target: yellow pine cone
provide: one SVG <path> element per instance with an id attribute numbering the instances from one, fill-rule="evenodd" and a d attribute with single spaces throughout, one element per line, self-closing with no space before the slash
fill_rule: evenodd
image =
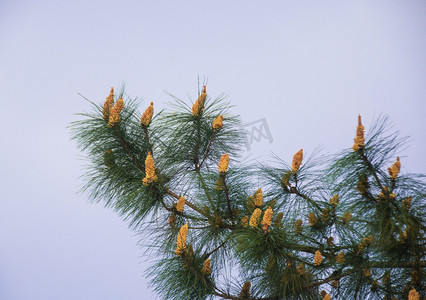
<path id="1" fill-rule="evenodd" d="M 220 173 L 226 173 L 228 169 L 229 161 L 229 155 L 225 153 L 221 157 L 218 165 L 218 169 Z"/>
<path id="2" fill-rule="evenodd" d="M 308 217 L 309 226 L 315 226 L 317 223 L 317 219 L 314 213 L 310 213 L 309 212 Z"/>
<path id="3" fill-rule="evenodd" d="M 361 242 L 359 243 L 358 248 L 361 253 L 364 249 L 364 248 L 369 246 L 374 240 L 374 239 L 370 234 L 370 236 L 363 238 Z"/>
<path id="4" fill-rule="evenodd" d="M 290 259 L 286 259 L 286 261 L 287 267 L 291 267 L 292 265 L 292 261 Z"/>
<path id="5" fill-rule="evenodd" d="M 332 300 L 331 295 L 327 294 L 325 294 L 323 298 L 323 300 L 331 300 L 331 298 Z"/>
<path id="6" fill-rule="evenodd" d="M 292 169 L 293 173 L 296 173 L 299 169 L 301 165 L 303 158 L 303 149 L 301 149 L 294 155 L 292 165 Z"/>
<path id="7" fill-rule="evenodd" d="M 325 222 L 330 218 L 329 211 L 328 209 L 324 209 L 321 214 L 321 219 Z"/>
<path id="8" fill-rule="evenodd" d="M 388 187 L 384 187 L 381 192 L 377 195 L 376 199 L 380 200 L 384 200 L 388 199 L 389 196 L 392 197 L 395 195 L 390 194 L 389 188 Z"/>
<path id="9" fill-rule="evenodd" d="M 337 288 L 339 285 L 339 280 L 333 280 L 331 284 L 333 288 Z"/>
<path id="10" fill-rule="evenodd" d="M 146 185 L 157 180 L 158 178 L 156 174 L 155 173 L 155 165 L 154 160 L 150 152 L 149 151 L 146 159 L 145 162 L 145 177 L 143 180 L 143 184 Z"/>
<path id="11" fill-rule="evenodd" d="M 305 272 L 305 265 L 302 263 L 300 263 L 297 267 L 297 272 L 301 275 L 303 275 Z"/>
<path id="12" fill-rule="evenodd" d="M 337 194 L 335 195 L 329 200 L 330 204 L 330 205 L 335 206 L 339 203 L 339 197 Z"/>
<path id="13" fill-rule="evenodd" d="M 214 219 L 214 224 L 216 228 L 217 226 L 217 228 L 221 226 L 222 226 L 223 222 L 223 220 L 221 216 L 219 215 L 213 214 L 212 216 Z"/>
<path id="14" fill-rule="evenodd" d="M 336 259 L 336 260 L 338 263 L 338 264 L 342 265 L 346 260 L 345 256 L 344 255 L 343 251 L 340 251 L 337 256 Z"/>
<path id="15" fill-rule="evenodd" d="M 358 245 L 358 252 L 361 253 L 363 252 L 366 247 L 368 247 L 373 240 L 373 237 L 372 236 L 368 236 L 370 237 L 363 238 L 361 242 Z"/>
<path id="16" fill-rule="evenodd" d="M 204 263 L 201 272 L 206 275 L 210 275 L 211 273 L 210 259 L 208 258 L 207 258 Z"/>
<path id="17" fill-rule="evenodd" d="M 106 97 L 106 101 L 104 102 L 103 111 L 103 119 L 107 121 L 108 120 L 109 120 L 110 111 L 111 111 L 114 101 L 114 88 L 112 87 L 109 95 Z"/>
<path id="18" fill-rule="evenodd" d="M 283 174 L 285 175 L 282 176 L 281 183 L 282 187 L 290 186 L 290 181 L 289 183 L 292 173 L 293 172 L 289 171 Z"/>
<path id="19" fill-rule="evenodd" d="M 248 216 L 244 216 L 241 220 L 242 225 L 243 227 L 247 227 L 249 222 L 249 218 Z"/>
<path id="20" fill-rule="evenodd" d="M 370 277 L 371 275 L 370 269 L 369 268 L 365 268 L 364 270 L 363 268 L 363 276 L 366 277 Z"/>
<path id="21" fill-rule="evenodd" d="M 361 122 L 361 117 L 359 114 L 358 119 L 358 124 L 356 132 L 356 136 L 354 140 L 353 150 L 356 151 L 364 147 L 364 127 Z"/>
<path id="22" fill-rule="evenodd" d="M 262 190 L 260 187 L 254 194 L 253 196 L 254 200 L 254 205 L 257 207 L 261 207 L 263 204 L 263 195 Z"/>
<path id="23" fill-rule="evenodd" d="M 222 128 L 223 124 L 223 117 L 224 116 L 220 115 L 213 121 L 212 125 L 213 129 L 217 130 L 221 128 Z"/>
<path id="24" fill-rule="evenodd" d="M 192 107 L 192 112 L 193 116 L 198 116 L 201 114 L 204 107 L 204 105 L 206 97 L 206 86 L 203 86 L 203 90 L 201 94 Z"/>
<path id="25" fill-rule="evenodd" d="M 372 284 L 371 282 L 370 289 L 370 290 L 375 291 L 377 290 L 378 286 L 378 280 L 375 280 L 375 282 L 374 280 Z"/>
<path id="26" fill-rule="evenodd" d="M 410 277 L 411 282 L 416 283 L 420 282 L 419 281 L 419 272 L 417 271 L 413 271 L 411 275 L 411 279 Z"/>
<path id="27" fill-rule="evenodd" d="M 317 266 L 321 265 L 322 261 L 323 261 L 323 257 L 320 251 L 318 249 L 315 253 L 314 260 L 314 265 Z"/>
<path id="28" fill-rule="evenodd" d="M 169 219 L 169 223 L 172 228 L 173 228 L 176 223 L 176 215 L 173 213 L 172 213 Z"/>
<path id="29" fill-rule="evenodd" d="M 250 218 L 249 223 L 250 227 L 257 227 L 259 224 L 260 218 L 262 211 L 258 208 L 256 208 L 253 213 L 251 217 Z"/>
<path id="30" fill-rule="evenodd" d="M 279 212 L 276 217 L 274 221 L 274 225 L 276 228 L 280 228 L 283 227 L 283 221 L 282 223 L 283 216 L 283 212 Z"/>
<path id="31" fill-rule="evenodd" d="M 177 245 L 176 252 L 175 250 L 176 255 L 181 255 L 185 249 L 186 247 L 186 241 L 188 229 L 188 222 L 180 228 L 177 238 Z"/>
<path id="32" fill-rule="evenodd" d="M 147 108 L 143 114 L 141 118 L 141 125 L 148 126 L 150 124 L 153 114 L 154 110 L 153 103 L 152 101 L 149 106 Z"/>
<path id="33" fill-rule="evenodd" d="M 367 176 L 364 174 L 360 176 L 358 181 L 357 184 L 356 190 L 358 190 L 359 191 L 361 195 L 365 196 L 368 194 L 368 190 L 370 186 L 369 185 Z"/>
<path id="34" fill-rule="evenodd" d="M 243 299 L 247 299 L 250 298 L 250 291 L 251 285 L 250 281 L 246 281 L 243 285 L 241 292 L 239 293 L 239 297 Z"/>
<path id="35" fill-rule="evenodd" d="M 403 208 L 406 210 L 409 210 L 411 206 L 411 204 L 412 198 L 410 197 L 408 197 L 402 201 Z"/>
<path id="36" fill-rule="evenodd" d="M 303 229 L 302 226 L 302 220 L 298 219 L 300 220 L 297 220 L 294 224 L 294 232 L 297 234 L 301 234 Z"/>
<path id="37" fill-rule="evenodd" d="M 391 166 L 393 167 L 388 168 L 388 170 L 391 180 L 395 180 L 399 174 L 401 166 L 400 159 L 401 158 L 397 157 L 397 161 Z"/>
<path id="38" fill-rule="evenodd" d="M 224 176 L 220 175 L 219 175 L 217 180 L 216 183 L 216 190 L 220 191 L 224 190 L 225 184 L 224 180 Z"/>
<path id="39" fill-rule="evenodd" d="M 111 127 L 116 126 L 120 121 L 120 114 L 124 107 L 124 100 L 121 98 L 120 98 L 113 107 L 110 112 L 108 126 Z"/>
<path id="40" fill-rule="evenodd" d="M 407 233 L 410 228 L 409 229 L 409 225 L 402 233 L 400 236 L 400 241 L 402 241 L 407 240 L 408 236 L 408 233 Z"/>
<path id="41" fill-rule="evenodd" d="M 345 214 L 344 214 L 342 219 L 343 219 L 344 224 L 347 225 L 352 217 L 352 214 L 349 212 L 345 212 Z"/>
<path id="42" fill-rule="evenodd" d="M 176 210 L 179 212 L 183 212 L 185 204 L 185 200 L 186 200 L 184 196 L 181 196 L 178 201 L 176 205 Z"/>
<path id="43" fill-rule="evenodd" d="M 264 214 L 263 219 L 261 223 L 263 225 L 263 229 L 266 233 L 268 231 L 268 227 L 271 226 L 273 214 L 273 211 L 271 207 L 269 205 Z"/>
<path id="44" fill-rule="evenodd" d="M 390 272 L 388 271 L 386 271 L 383 276 L 382 279 L 382 284 L 384 285 L 388 285 L 390 282 Z"/>
<path id="45" fill-rule="evenodd" d="M 412 288 L 414 289 L 410 290 L 408 297 L 408 300 L 420 300 L 420 298 L 419 293 L 415 290 L 417 289 Z"/>

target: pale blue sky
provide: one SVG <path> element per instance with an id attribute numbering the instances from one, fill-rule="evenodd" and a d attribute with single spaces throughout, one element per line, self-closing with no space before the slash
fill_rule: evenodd
<path id="1" fill-rule="evenodd" d="M 4 1 L 0 1 L 0 87 L 1 91 L 0 132 L 2 140 L 0 150 L 0 299 L 149 299 L 151 294 L 142 273 L 148 266 L 137 244 L 138 238 L 114 212 L 88 202 L 88 197 L 75 194 L 81 183 L 78 178 L 83 172 L 77 151 L 65 126 L 77 118 L 72 114 L 89 109 L 77 92 L 94 101 L 103 102 L 111 87 L 125 82 L 129 95 L 155 102 L 157 112 L 170 99 L 165 90 L 183 98 L 197 93 L 197 76 L 209 78 L 208 91 L 212 97 L 224 91 L 235 106 L 234 110 L 248 123 L 266 117 L 274 141 L 254 143 L 251 155 L 265 160 L 272 151 L 288 161 L 300 147 L 310 154 L 320 144 L 328 154 L 352 146 L 358 112 L 362 114 L 367 129 L 374 117 L 382 113 L 389 116 L 403 135 L 411 135 L 410 147 L 400 154 L 404 172 L 425 172 L 426 120 L 426 1 L 85 1 Z"/>

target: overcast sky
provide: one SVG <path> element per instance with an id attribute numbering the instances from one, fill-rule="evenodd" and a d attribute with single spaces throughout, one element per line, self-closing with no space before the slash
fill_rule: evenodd
<path id="1" fill-rule="evenodd" d="M 426 1 L 114 1 L 0 0 L 0 132 L 1 136 L 0 159 L 0 300 L 45 299 L 150 299 L 150 291 L 143 273 L 149 266 L 137 243 L 139 239 L 115 213 L 99 204 L 91 204 L 87 196 L 78 194 L 83 163 L 66 127 L 71 121 L 79 119 L 72 114 L 88 110 L 89 106 L 77 93 L 99 103 L 103 102 L 111 87 L 125 83 L 129 95 L 155 102 L 156 112 L 171 100 L 164 90 L 182 98 L 197 95 L 197 77 L 208 77 L 208 94 L 214 96 L 224 92 L 235 106 L 233 111 L 247 123 L 265 119 L 273 139 L 255 140 L 248 156 L 266 160 L 272 151 L 289 162 L 296 151 L 302 148 L 309 154 L 320 144 L 327 154 L 352 146 L 358 114 L 362 115 L 367 130 L 374 117 L 387 114 L 401 134 L 410 136 L 410 147 L 401 153 L 402 172 L 425 172 L 426 120 Z"/>

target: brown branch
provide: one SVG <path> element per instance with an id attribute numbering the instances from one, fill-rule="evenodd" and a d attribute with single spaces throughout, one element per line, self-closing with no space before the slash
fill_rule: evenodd
<path id="1" fill-rule="evenodd" d="M 165 203 L 162 197 L 161 196 L 160 201 L 165 209 L 172 212 L 173 210 L 173 209 L 168 207 Z"/>
<path id="2" fill-rule="evenodd" d="M 210 225 L 208 225 L 206 226 L 199 227 L 193 226 L 188 226 L 188 229 L 201 230 L 207 229 L 210 228 Z M 209 220 L 204 220 L 207 221 Z"/>
<path id="3" fill-rule="evenodd" d="M 373 268 L 414 268 L 418 267 L 422 268 L 426 268 L 426 261 L 410 262 L 398 262 L 395 264 L 390 263 L 386 262 L 376 262 L 372 261 L 370 266 L 368 267 Z"/>
<path id="4" fill-rule="evenodd" d="M 216 130 L 215 128 L 211 136 L 207 147 L 206 152 L 202 160 L 198 166 L 197 166 L 196 170 L 198 171 L 202 166 L 207 157 L 211 147 L 214 137 Z"/>
<path id="5" fill-rule="evenodd" d="M 206 216 L 206 214 L 199 208 L 190 202 L 191 201 L 185 200 L 185 204 L 187 205 L 191 208 L 204 216 Z M 166 193 L 178 200 L 180 199 L 179 195 L 178 195 L 173 192 L 169 190 L 167 190 Z"/>
<path id="6" fill-rule="evenodd" d="M 196 172 L 200 179 L 201 185 L 206 195 L 207 199 L 212 207 L 213 209 L 214 207 L 214 205 L 212 201 L 208 192 L 208 190 L 203 178 L 199 170 L 196 171 Z"/>
<path id="7" fill-rule="evenodd" d="M 203 257 L 207 258 L 212 254 L 217 251 L 222 247 L 225 245 L 229 238 L 229 237 L 227 238 L 217 247 L 211 251 L 207 253 L 204 254 Z"/>
<path id="8" fill-rule="evenodd" d="M 197 119 L 197 141 L 195 145 L 194 158 L 194 166 L 196 171 L 198 171 L 199 170 L 198 165 L 199 159 L 198 154 L 200 141 L 201 139 L 200 125 L 200 121 L 201 120 Z"/>
<path id="9" fill-rule="evenodd" d="M 186 255 L 184 252 L 181 256 L 185 264 L 189 267 L 192 272 L 196 274 L 196 275 L 199 279 L 203 279 L 203 276 L 200 271 L 194 268 L 194 267 L 186 257 Z"/>
<path id="10" fill-rule="evenodd" d="M 363 160 L 367 166 L 369 170 L 372 174 L 376 181 L 383 193 L 385 193 L 385 190 L 378 177 L 375 171 L 375 169 L 371 163 L 366 156 L 364 152 L 364 149 L 360 149 L 360 151 L 358 151 L 360 154 Z"/>
<path id="11" fill-rule="evenodd" d="M 169 190 L 167 190 L 166 193 L 170 195 L 176 199 L 179 200 L 180 199 L 179 195 L 178 195 L 173 192 Z M 188 202 L 186 201 L 185 201 L 186 203 Z"/>
<path id="12" fill-rule="evenodd" d="M 313 205 L 319 210 L 321 211 L 321 207 L 313 200 L 306 195 L 301 193 L 300 192 L 296 187 L 290 186 L 290 193 L 295 194 L 303 198 L 307 201 Z"/>
<path id="13" fill-rule="evenodd" d="M 224 298 L 224 299 L 228 299 L 241 300 L 242 298 L 238 296 L 235 296 L 228 294 L 225 292 L 221 290 L 216 287 L 214 287 L 215 291 L 214 290 L 214 295 Z M 273 297 L 259 298 L 255 298 L 249 297 L 251 298 L 245 298 L 243 299 L 254 300 L 278 300 L 283 298 L 281 297 Z"/>
<path id="14" fill-rule="evenodd" d="M 318 249 L 317 247 L 308 246 L 296 244 L 290 244 L 292 245 L 288 245 L 288 249 L 294 250 L 296 251 L 300 251 L 312 254 L 315 254 Z M 331 254 L 327 253 L 323 251 L 323 252 L 320 253 L 327 258 L 331 258 L 334 256 Z"/>
<path id="15" fill-rule="evenodd" d="M 370 268 L 412 268 L 420 266 L 421 268 L 425 268 L 426 266 L 426 261 L 421 261 L 420 263 L 410 262 L 401 262 L 395 265 L 384 262 L 371 262 L 371 265 L 367 266 Z M 350 270 L 346 272 L 335 276 L 331 276 L 323 280 L 316 282 L 308 284 L 306 287 L 318 286 L 331 281 L 340 279 L 341 278 L 347 276 L 360 270 L 360 268 L 356 268 Z"/>
<path id="16" fill-rule="evenodd" d="M 145 172 L 145 168 L 144 167 L 136 158 L 130 150 L 127 145 L 125 141 L 122 139 L 118 130 L 117 127 L 113 127 L 114 131 L 115 134 L 118 140 L 128 155 L 134 163 L 141 171 Z"/>
<path id="17" fill-rule="evenodd" d="M 303 234 L 303 233 L 298 234 L 303 237 L 313 243 L 317 244 L 319 246 L 323 246 L 323 244 L 312 238 L 308 236 Z"/>
<path id="18" fill-rule="evenodd" d="M 148 133 L 147 126 L 142 126 L 144 131 L 146 144 L 147 144 L 148 151 L 152 152 L 152 148 L 150 142 L 149 136 Z"/>
<path id="19" fill-rule="evenodd" d="M 229 191 L 228 187 L 226 183 L 225 176 L 224 176 L 223 180 L 225 196 L 226 198 L 228 210 L 229 216 L 230 214 L 231 219 L 235 219 L 234 218 L 231 206 L 229 195 Z M 221 176 L 220 174 L 219 176 Z"/>
<path id="20" fill-rule="evenodd" d="M 316 282 L 311 283 L 307 285 L 306 284 L 306 288 L 308 288 L 314 286 L 319 286 L 325 283 L 335 280 L 337 280 L 343 277 L 347 276 L 360 270 L 360 268 L 356 268 L 358 269 L 353 269 L 341 274 L 335 276 L 331 276 L 323 280 Z"/>
<path id="21" fill-rule="evenodd" d="M 238 300 L 242 298 L 238 297 L 227 294 L 223 291 L 222 291 L 215 286 L 214 287 L 214 295 L 218 296 L 225 299 L 233 299 Z M 250 299 L 252 299 L 251 297 Z"/>

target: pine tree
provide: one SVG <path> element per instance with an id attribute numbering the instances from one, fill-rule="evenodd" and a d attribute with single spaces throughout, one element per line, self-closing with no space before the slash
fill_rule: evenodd
<path id="1" fill-rule="evenodd" d="M 238 116 L 230 114 L 230 104 L 221 96 L 211 99 L 205 85 L 192 105 L 177 98 L 170 104 L 171 110 L 154 114 L 154 102 L 150 104 L 142 114 L 138 112 L 139 101 L 125 98 L 124 91 L 115 96 L 113 88 L 104 103 L 91 103 L 93 112 L 80 114 L 83 118 L 71 124 L 72 136 L 89 160 L 82 190 L 96 201 L 101 201 L 124 217 L 132 229 L 140 231 L 158 260 L 147 273 L 157 294 L 163 299 L 206 299 L 214 297 L 228 299 L 420 299 L 426 295 L 425 257 L 426 201 L 426 186 L 422 175 L 400 173 L 402 160 L 395 155 L 406 140 L 389 131 L 388 118 L 380 117 L 364 137 L 365 129 L 359 116 L 353 146 L 332 157 L 305 157 L 302 149 L 295 154 L 291 165 L 277 158 L 274 165 L 242 165 L 238 160 L 245 139 Z"/>

